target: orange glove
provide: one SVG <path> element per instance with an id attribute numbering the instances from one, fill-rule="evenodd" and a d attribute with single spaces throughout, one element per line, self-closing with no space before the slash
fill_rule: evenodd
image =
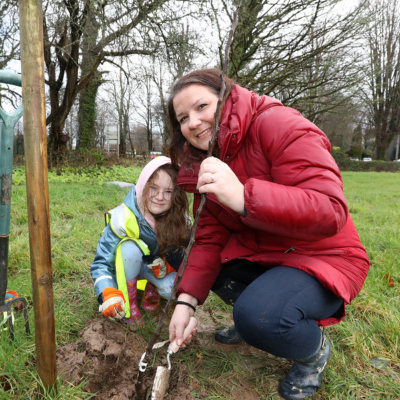
<path id="1" fill-rule="evenodd" d="M 171 272 L 177 271 L 165 260 L 167 259 L 163 258 L 156 258 L 152 263 L 147 265 L 147 269 L 148 267 L 152 271 L 156 278 L 162 279 L 163 278 Z"/>
<path id="2" fill-rule="evenodd" d="M 122 319 L 125 315 L 124 309 L 125 307 L 125 301 L 123 293 L 120 290 L 112 288 L 107 288 L 103 290 L 103 304 L 99 306 L 99 311 L 102 312 L 105 317 L 112 319 Z"/>

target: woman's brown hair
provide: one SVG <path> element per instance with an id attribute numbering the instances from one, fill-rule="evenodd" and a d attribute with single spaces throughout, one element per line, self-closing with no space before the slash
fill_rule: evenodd
<path id="1" fill-rule="evenodd" d="M 202 151 L 196 148 L 186 141 L 186 138 L 182 135 L 179 121 L 177 120 L 173 105 L 173 101 L 176 95 L 182 90 L 188 86 L 194 84 L 198 84 L 206 86 L 218 97 L 221 89 L 221 71 L 214 68 L 210 69 L 196 70 L 180 78 L 173 86 L 167 104 L 170 131 L 172 136 L 169 151 L 170 156 L 173 163 L 180 163 L 185 158 L 186 148 L 187 147 L 188 153 L 197 158 Z M 225 77 L 226 90 L 223 99 L 219 118 L 221 118 L 222 112 L 227 99 L 232 91 L 234 83 L 231 79 Z"/>
<path id="2" fill-rule="evenodd" d="M 182 253 L 187 243 L 189 230 L 187 217 L 188 213 L 188 201 L 185 191 L 177 185 L 178 166 L 166 164 L 161 166 L 151 175 L 144 188 L 141 201 L 143 209 L 145 208 L 146 200 L 149 196 L 149 187 L 158 174 L 160 170 L 165 171 L 171 178 L 173 185 L 173 191 L 171 199 L 171 208 L 162 214 L 156 215 L 153 214 L 156 222 L 157 240 L 159 248 L 159 255 L 164 256 L 172 249 L 176 250 L 180 249 Z"/>

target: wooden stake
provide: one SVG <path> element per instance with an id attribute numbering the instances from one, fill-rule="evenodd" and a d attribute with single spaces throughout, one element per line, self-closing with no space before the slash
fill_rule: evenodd
<path id="1" fill-rule="evenodd" d="M 147 346 L 143 363 L 148 363 L 151 358 L 153 346 L 157 341 L 159 337 L 166 318 L 170 309 L 176 298 L 176 293 L 187 265 L 190 253 L 195 241 L 195 236 L 202 210 L 203 210 L 206 200 L 206 195 L 201 193 L 201 201 L 195 217 L 190 236 L 188 245 L 185 250 L 183 261 L 171 292 L 171 295 L 162 313 L 156 329 L 153 335 L 150 339 Z M 238 23 L 238 16 L 242 0 L 239 0 L 234 16 L 232 26 L 229 35 L 225 50 L 225 56 L 224 65 L 221 74 L 221 88 L 214 117 L 214 131 L 210 141 L 207 156 L 211 158 L 213 145 L 219 131 L 219 114 L 226 87 L 224 79 L 229 61 L 229 52 L 234 32 Z M 143 400 L 146 398 L 147 388 L 144 382 L 144 372 L 140 371 L 138 375 L 137 382 L 135 386 L 137 400 Z"/>
<path id="2" fill-rule="evenodd" d="M 48 183 L 46 121 L 45 108 L 44 73 L 43 28 L 43 13 L 41 0 L 19 0 L 22 72 L 23 108 L 24 136 L 26 168 L 26 180 L 28 212 L 31 273 L 35 322 L 35 336 L 38 374 L 43 384 L 43 388 L 48 391 L 54 387 L 56 376 L 56 356 L 55 333 L 50 237 Z"/>

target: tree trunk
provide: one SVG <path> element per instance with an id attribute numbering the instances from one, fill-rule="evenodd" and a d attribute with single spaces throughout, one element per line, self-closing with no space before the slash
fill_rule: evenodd
<path id="1" fill-rule="evenodd" d="M 51 150 L 53 157 L 61 156 L 65 155 L 66 145 L 69 139 L 69 135 L 63 133 L 65 122 L 65 118 L 59 118 L 55 119 L 52 123 L 50 127 L 50 133 L 49 142 Z"/>
<path id="2" fill-rule="evenodd" d="M 386 129 L 382 129 L 376 132 L 376 158 L 379 160 L 384 160 L 386 157 L 386 151 L 388 148 L 392 139 L 392 134 L 388 133 Z"/>
<path id="3" fill-rule="evenodd" d="M 96 98 L 98 89 L 102 83 L 100 75 L 96 73 L 93 79 L 80 93 L 78 117 L 79 128 L 76 146 L 77 149 L 93 149 L 96 145 L 96 120 L 97 116 L 96 107 Z"/>
<path id="4" fill-rule="evenodd" d="M 127 116 L 128 111 L 125 106 L 124 102 L 124 98 L 126 93 L 126 87 L 128 82 L 123 83 L 122 69 L 120 69 L 120 81 L 119 79 L 120 87 L 120 102 L 118 115 L 119 119 L 119 123 L 120 141 L 119 150 L 120 154 L 124 156 L 126 153 L 126 138 L 128 130 L 129 121 L 128 114 Z"/>
<path id="5" fill-rule="evenodd" d="M 91 80 L 81 92 L 80 95 L 78 117 L 79 128 L 78 131 L 76 148 L 93 149 L 96 145 L 96 119 L 97 115 L 96 110 L 96 98 L 98 89 L 102 83 L 101 74 L 97 71 Z M 87 22 L 84 33 L 82 36 L 82 48 L 83 52 L 82 61 L 82 76 L 88 74 L 97 56 L 89 51 L 94 48 L 96 43 L 100 26 L 92 9 L 89 9 Z"/>

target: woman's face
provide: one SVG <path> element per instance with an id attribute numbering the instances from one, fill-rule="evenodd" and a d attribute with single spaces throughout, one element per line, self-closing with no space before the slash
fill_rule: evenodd
<path id="1" fill-rule="evenodd" d="M 172 195 L 174 188 L 172 180 L 168 173 L 161 169 L 156 176 L 152 181 L 148 183 L 148 193 L 146 201 L 146 206 L 149 212 L 155 215 L 161 214 L 167 211 L 171 208 L 172 204 Z"/>
<path id="2" fill-rule="evenodd" d="M 177 120 L 180 124 L 182 135 L 195 147 L 202 150 L 208 150 L 208 145 L 214 130 L 214 116 L 216 109 L 218 98 L 207 86 L 197 84 L 193 84 L 181 90 L 173 99 L 173 104 Z"/>

